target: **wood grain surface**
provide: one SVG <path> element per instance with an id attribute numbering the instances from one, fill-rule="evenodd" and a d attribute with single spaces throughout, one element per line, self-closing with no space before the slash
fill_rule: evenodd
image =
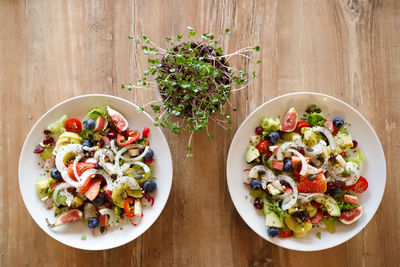
<path id="1" fill-rule="evenodd" d="M 0 117 L 0 266 L 245 266 L 397 266 L 400 261 L 400 220 L 399 216 L 400 196 L 400 140 L 398 136 L 400 123 L 400 1 L 328 0 L 191 1 L 175 0 L 110 1 L 0 0 Z M 195 135 L 193 146 L 195 158 L 185 159 L 186 136 L 180 137 L 165 132 L 173 154 L 174 180 L 170 197 L 161 216 L 144 235 L 121 247 L 105 251 L 92 252 L 70 248 L 50 238 L 34 223 L 24 205 L 19 191 L 17 169 L 21 147 L 29 130 L 40 116 L 54 105 L 73 96 L 90 93 L 104 93 L 120 96 L 139 104 L 152 100 L 155 96 L 149 91 L 124 91 L 119 88 L 122 82 L 134 81 L 147 66 L 145 59 L 128 36 L 143 32 L 157 43 L 165 46 L 164 37 L 185 33 L 188 24 L 200 32 L 214 32 L 218 37 L 225 28 L 231 28 L 230 38 L 223 38 L 224 48 L 231 52 L 239 48 L 257 44 L 261 46 L 261 63 L 257 68 L 260 77 L 246 90 L 233 94 L 232 101 L 240 110 L 233 115 L 233 134 L 227 134 L 214 124 L 210 128 L 216 137 L 209 142 L 204 134 Z M 225 172 L 227 152 L 234 133 L 248 114 L 263 102 L 279 95 L 296 91 L 312 91 L 324 93 L 340 98 L 357 109 L 370 121 L 382 142 L 387 162 L 387 185 L 380 208 L 368 226 L 351 240 L 335 248 L 313 253 L 296 252 L 277 247 L 262 239 L 247 226 L 234 208 L 228 192 Z M 253 72 L 253 66 L 244 61 L 237 63 Z"/>

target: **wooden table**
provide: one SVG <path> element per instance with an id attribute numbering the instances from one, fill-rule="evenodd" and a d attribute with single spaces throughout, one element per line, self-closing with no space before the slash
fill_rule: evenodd
<path id="1" fill-rule="evenodd" d="M 400 1 L 351 0 L 277 1 L 106 1 L 2 0 L 0 4 L 0 95 L 1 99 L 0 154 L 0 243 L 0 266 L 55 266 L 60 265 L 79 266 L 121 266 L 125 264 L 142 266 L 393 266 L 400 261 L 400 220 L 398 208 L 400 204 L 400 140 L 399 136 L 400 114 Z M 120 96 L 139 104 L 149 101 L 155 97 L 150 91 L 125 91 L 120 89 L 121 83 L 135 80 L 148 64 L 127 35 L 143 32 L 157 43 L 165 44 L 162 38 L 186 32 L 188 24 L 200 32 L 213 32 L 217 35 L 226 28 L 231 28 L 231 36 L 224 41 L 224 46 L 230 53 L 239 48 L 257 44 L 261 46 L 261 65 L 256 69 L 260 77 L 249 88 L 232 96 L 232 101 L 240 110 L 234 114 L 233 134 L 227 134 L 214 124 L 210 127 L 217 137 L 209 142 L 205 134 L 197 135 L 193 143 L 195 158 L 185 159 L 186 134 L 181 137 L 165 132 L 172 151 L 174 167 L 174 180 L 170 197 L 162 215 L 146 233 L 132 242 L 116 249 L 94 252 L 78 250 L 62 245 L 45 234 L 31 219 L 19 193 L 17 167 L 21 148 L 28 131 L 42 114 L 58 102 L 74 96 L 90 93 L 105 93 Z M 275 96 L 296 91 L 317 91 L 337 97 L 357 108 L 371 123 L 382 141 L 387 161 L 387 187 L 379 210 L 365 229 L 352 239 L 344 244 L 328 250 L 311 253 L 296 252 L 280 248 L 262 239 L 247 227 L 234 208 L 228 192 L 225 171 L 227 152 L 234 132 L 247 115 L 259 105 Z M 239 62 L 244 68 L 248 62 Z"/>

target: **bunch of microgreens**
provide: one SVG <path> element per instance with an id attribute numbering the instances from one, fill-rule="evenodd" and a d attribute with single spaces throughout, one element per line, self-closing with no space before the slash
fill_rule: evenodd
<path id="1" fill-rule="evenodd" d="M 136 39 L 137 44 L 141 46 L 143 53 L 148 56 L 149 69 L 144 72 L 144 76 L 135 83 L 120 86 L 129 90 L 140 88 L 146 88 L 153 87 L 158 99 L 141 106 L 138 110 L 143 111 L 146 106 L 150 105 L 152 109 L 157 115 L 155 119 L 155 125 L 167 128 L 172 132 L 176 134 L 186 131 L 191 133 L 187 144 L 188 157 L 192 156 L 191 140 L 194 133 L 206 129 L 209 139 L 214 138 L 208 131 L 209 120 L 214 121 L 230 133 L 232 122 L 226 108 L 227 102 L 234 112 L 236 110 L 229 101 L 232 92 L 241 90 L 247 87 L 249 82 L 248 73 L 242 69 L 238 69 L 227 64 L 230 59 L 236 55 L 252 60 L 247 54 L 252 51 L 260 51 L 259 46 L 246 47 L 226 55 L 212 34 L 206 33 L 201 35 L 201 40 L 194 40 L 196 33 L 193 28 L 189 27 L 188 41 L 183 41 L 183 36 L 179 35 L 174 39 L 168 37 L 164 39 L 169 43 L 169 48 L 165 49 L 158 47 L 149 39 L 143 35 Z M 149 81 L 148 76 L 153 76 L 154 81 Z M 230 31 L 226 29 L 224 34 L 229 35 Z M 256 79 L 255 71 L 251 78 Z M 238 88 L 232 89 L 233 85 Z M 256 64 L 260 63 L 259 59 Z"/>

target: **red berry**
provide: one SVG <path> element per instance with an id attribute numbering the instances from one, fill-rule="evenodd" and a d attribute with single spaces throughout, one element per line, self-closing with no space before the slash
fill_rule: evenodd
<path id="1" fill-rule="evenodd" d="M 358 144 L 359 143 L 355 140 L 353 140 L 353 149 L 357 148 Z"/>
<path id="2" fill-rule="evenodd" d="M 51 137 L 47 137 L 47 138 L 43 140 L 43 144 L 46 145 L 55 145 L 54 139 Z"/>
<path id="3" fill-rule="evenodd" d="M 44 148 L 40 146 L 36 146 L 33 152 L 33 153 L 38 154 L 42 153 L 44 150 Z"/>
<path id="4" fill-rule="evenodd" d="M 259 126 L 255 128 L 255 133 L 258 135 L 262 135 L 263 129 L 263 128 Z"/>

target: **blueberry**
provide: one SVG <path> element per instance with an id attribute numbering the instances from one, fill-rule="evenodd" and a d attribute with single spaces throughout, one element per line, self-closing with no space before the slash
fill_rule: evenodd
<path id="1" fill-rule="evenodd" d="M 293 171 L 292 162 L 290 158 L 285 158 L 284 161 L 283 170 L 287 172 L 289 172 Z"/>
<path id="2" fill-rule="evenodd" d="M 88 148 L 93 147 L 93 143 L 89 140 L 84 140 L 82 144 L 83 149 L 85 147 L 90 147 Z"/>
<path id="3" fill-rule="evenodd" d="M 95 229 L 99 224 L 99 219 L 96 217 L 92 217 L 88 219 L 88 227 L 92 229 Z"/>
<path id="4" fill-rule="evenodd" d="M 150 148 L 144 157 L 143 156 L 144 160 L 151 160 L 154 156 L 154 151 L 151 149 Z"/>
<path id="5" fill-rule="evenodd" d="M 279 235 L 280 233 L 278 228 L 276 227 L 268 227 L 267 232 L 270 237 L 275 237 Z"/>
<path id="6" fill-rule="evenodd" d="M 95 127 L 96 123 L 94 119 L 90 118 L 86 119 L 83 123 L 84 128 L 88 130 L 93 130 Z"/>
<path id="7" fill-rule="evenodd" d="M 50 175 L 53 179 L 58 180 L 62 178 L 61 173 L 59 172 L 57 168 L 53 168 L 50 172 Z"/>
<path id="8" fill-rule="evenodd" d="M 156 190 L 157 186 L 156 182 L 153 180 L 148 180 L 144 183 L 143 188 L 146 191 L 144 192 L 150 193 L 154 192 Z"/>
<path id="9" fill-rule="evenodd" d="M 333 125 L 337 128 L 338 128 L 344 125 L 344 119 L 341 117 L 337 117 L 333 119 Z"/>
<path id="10" fill-rule="evenodd" d="M 272 132 L 267 135 L 267 139 L 269 140 L 271 144 L 274 144 L 278 142 L 280 138 L 279 133 L 275 132 Z"/>
<path id="11" fill-rule="evenodd" d="M 253 190 L 257 190 L 261 189 L 262 186 L 260 180 L 255 179 L 251 181 L 250 184 L 250 188 Z"/>
<path id="12" fill-rule="evenodd" d="M 342 190 L 342 189 L 338 187 L 339 188 L 336 188 L 332 190 L 331 189 L 331 193 L 334 195 L 338 195 L 341 194 Z"/>
<path id="13" fill-rule="evenodd" d="M 97 197 L 92 201 L 94 205 L 95 204 L 96 206 L 100 206 L 104 204 L 104 201 L 102 193 L 99 193 Z"/>

